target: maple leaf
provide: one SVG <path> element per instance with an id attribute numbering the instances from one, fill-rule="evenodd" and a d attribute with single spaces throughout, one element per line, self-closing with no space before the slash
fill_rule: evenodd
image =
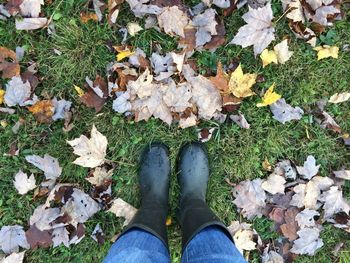
<path id="1" fill-rule="evenodd" d="M 278 58 L 276 52 L 273 50 L 269 51 L 268 49 L 264 49 L 264 50 L 260 55 L 260 57 L 263 63 L 263 68 L 264 68 L 268 65 L 272 63 L 278 64 Z"/>
<path id="2" fill-rule="evenodd" d="M 44 0 L 23 0 L 21 4 L 19 6 L 21 15 L 30 17 L 35 18 L 39 17 L 39 15 L 41 11 L 41 5 L 44 5 Z"/>
<path id="3" fill-rule="evenodd" d="M 298 254 L 303 254 L 313 256 L 318 248 L 322 247 L 323 243 L 322 239 L 319 238 L 320 230 L 316 228 L 304 228 L 300 230 L 297 233 L 299 237 L 298 239 L 294 241 L 294 245 L 290 251 L 293 253 Z"/>
<path id="4" fill-rule="evenodd" d="M 249 6 L 249 11 L 242 17 L 247 24 L 241 27 L 238 32 L 234 38 L 230 43 L 240 45 L 244 48 L 250 46 L 254 46 L 254 51 L 255 57 L 262 52 L 275 38 L 274 34 L 275 30 L 273 25 L 271 21 L 273 19 L 273 15 L 270 1 L 267 5 L 261 8 L 253 9 Z"/>
<path id="5" fill-rule="evenodd" d="M 33 113 L 35 117 L 39 122 L 44 123 L 49 123 L 53 121 L 52 117 L 54 114 L 55 107 L 54 106 L 52 101 L 50 100 L 43 100 L 37 102 L 32 106 L 28 107 L 28 110 L 32 113 Z"/>
<path id="6" fill-rule="evenodd" d="M 280 226 L 281 231 L 284 236 L 290 241 L 296 240 L 298 236 L 297 235 L 298 225 L 295 219 L 296 215 L 299 213 L 299 209 L 295 207 L 289 207 L 284 213 L 283 218 L 285 222 L 285 223 Z"/>
<path id="7" fill-rule="evenodd" d="M 132 36 L 135 36 L 138 32 L 143 30 L 143 28 L 138 24 L 134 22 L 129 22 L 127 25 L 127 29 L 128 33 Z"/>
<path id="8" fill-rule="evenodd" d="M 79 156 L 73 163 L 84 167 L 94 168 L 101 165 L 105 162 L 105 158 L 107 149 L 107 145 L 108 143 L 107 138 L 103 135 L 96 129 L 94 124 L 91 131 L 91 137 L 89 140 L 86 136 L 82 135 L 80 137 L 70 141 L 67 141 L 68 144 L 73 147 L 75 154 Z"/>
<path id="9" fill-rule="evenodd" d="M 124 113 L 132 110 L 132 106 L 129 100 L 130 98 L 130 94 L 127 92 L 125 92 L 121 94 L 113 101 L 113 105 L 112 106 L 113 110 L 119 113 Z"/>
<path id="10" fill-rule="evenodd" d="M 248 219 L 254 218 L 252 217 L 256 216 L 262 216 L 262 209 L 267 204 L 265 203 L 266 195 L 264 191 L 261 186 L 263 181 L 260 179 L 256 179 L 252 181 L 247 180 L 239 183 L 238 185 L 233 188 L 233 196 L 236 198 L 233 202 L 237 207 L 242 209 L 242 215 Z"/>
<path id="11" fill-rule="evenodd" d="M 107 99 L 109 94 L 108 87 L 104 79 L 98 75 L 97 75 L 94 82 L 92 82 L 87 76 L 86 80 L 89 86 L 88 90 L 84 95 L 80 96 L 80 101 L 84 103 L 87 107 L 92 108 L 94 108 L 96 112 L 99 112 L 103 107 Z"/>
<path id="12" fill-rule="evenodd" d="M 312 210 L 307 208 L 297 214 L 295 218 L 298 223 L 299 227 L 302 228 L 308 227 L 312 227 L 316 226 L 315 219 L 316 216 L 320 216 L 320 212 L 319 214 L 316 210 Z"/>
<path id="13" fill-rule="evenodd" d="M 297 170 L 298 172 L 302 177 L 302 178 L 310 180 L 310 179 L 318 173 L 320 166 L 321 165 L 316 165 L 316 160 L 313 155 L 309 155 L 304 163 L 304 166 L 297 166 Z"/>
<path id="14" fill-rule="evenodd" d="M 18 63 L 16 54 L 14 51 L 10 50 L 5 47 L 0 47 L 0 71 L 2 71 L 2 77 L 5 78 L 11 78 L 20 74 L 20 67 Z M 7 61 L 7 60 L 11 60 L 12 61 Z"/>
<path id="15" fill-rule="evenodd" d="M 327 58 L 332 57 L 336 59 L 338 58 L 339 47 L 333 46 L 329 46 L 325 45 L 323 46 L 315 47 L 314 50 L 318 52 L 317 55 L 317 60 L 321 60 Z"/>
<path id="16" fill-rule="evenodd" d="M 43 158 L 37 155 L 33 155 L 27 156 L 25 157 L 26 161 L 32 164 L 44 172 L 46 179 L 51 180 L 56 180 L 60 176 L 62 172 L 62 168 L 61 168 L 57 159 L 47 154 L 45 154 Z"/>
<path id="17" fill-rule="evenodd" d="M 4 101 L 5 90 L 1 89 L 0 90 L 0 106 Z"/>
<path id="18" fill-rule="evenodd" d="M 270 105 L 274 103 L 280 99 L 281 97 L 281 95 L 280 95 L 275 92 L 274 91 L 275 83 L 273 83 L 269 88 L 264 95 L 262 103 L 258 103 L 257 106 L 257 107 L 261 107 Z"/>
<path id="19" fill-rule="evenodd" d="M 138 210 L 120 198 L 116 198 L 118 199 L 113 200 L 111 208 L 107 211 L 113 213 L 118 217 L 123 217 L 125 220 L 123 224 L 123 226 L 125 226 L 129 224 L 129 223 L 135 215 L 137 211 Z"/>
<path id="20" fill-rule="evenodd" d="M 25 81 L 25 82 L 19 77 L 15 76 L 5 85 L 6 89 L 6 92 L 4 98 L 5 103 L 10 107 L 18 105 L 21 106 L 25 106 L 33 103 L 29 99 L 31 95 L 31 87 L 29 81 Z"/>
<path id="21" fill-rule="evenodd" d="M 216 12 L 214 9 L 208 8 L 210 9 L 206 9 L 203 13 L 199 14 L 192 18 L 191 25 L 195 27 L 197 31 L 196 32 L 195 34 L 196 38 L 196 47 L 198 47 L 202 46 L 211 41 L 213 35 L 217 35 L 216 27 L 218 23 L 215 19 Z"/>
<path id="22" fill-rule="evenodd" d="M 65 227 L 57 227 L 59 228 L 55 228 L 52 233 L 52 237 L 53 247 L 56 247 L 61 245 L 62 244 L 67 247 L 69 247 L 69 233 Z"/>
<path id="23" fill-rule="evenodd" d="M 86 222 L 87 220 L 100 210 L 100 208 L 97 202 L 93 200 L 90 196 L 80 190 L 75 188 L 72 193 L 71 197 L 62 209 L 62 212 L 67 213 L 73 221 L 73 222 L 82 223 Z"/>
<path id="24" fill-rule="evenodd" d="M 114 170 L 112 169 L 108 170 L 104 167 L 96 167 L 91 177 L 86 177 L 85 179 L 91 183 L 92 185 L 99 186 L 103 185 L 106 181 L 110 181 L 112 178 L 113 172 Z"/>
<path id="25" fill-rule="evenodd" d="M 46 26 L 47 26 L 48 22 L 49 22 L 47 18 L 43 17 L 39 17 L 37 18 L 30 18 L 16 19 L 16 29 L 19 30 L 34 30 L 42 28 Z"/>
<path id="26" fill-rule="evenodd" d="M 18 253 L 13 253 L 6 257 L 2 259 L 0 258 L 1 261 L 0 262 L 3 263 L 22 263 L 24 259 L 25 253 L 25 251 Z"/>
<path id="27" fill-rule="evenodd" d="M 323 193 L 320 197 L 320 201 L 324 202 L 323 208 L 325 211 L 324 218 L 328 219 L 338 212 L 344 212 L 349 215 L 349 211 L 350 207 L 348 202 L 343 198 L 342 191 L 336 186 L 331 186 L 329 190 Z"/>
<path id="28" fill-rule="evenodd" d="M 264 190 L 272 194 L 276 194 L 279 193 L 284 194 L 285 186 L 283 185 L 287 182 L 286 181 L 283 177 L 273 173 L 269 175 L 269 177 L 261 185 Z"/>
<path id="29" fill-rule="evenodd" d="M 29 178 L 27 174 L 22 172 L 22 170 L 20 170 L 15 176 L 14 185 L 17 190 L 19 193 L 19 194 L 23 195 L 32 190 L 36 188 L 36 182 L 35 178 L 33 174 L 32 173 L 30 177 Z"/>
<path id="30" fill-rule="evenodd" d="M 60 216 L 62 216 L 60 208 L 45 208 L 45 206 L 44 205 L 40 205 L 34 210 L 33 214 L 30 218 L 30 225 L 34 225 L 41 231 L 50 230 L 53 228 L 53 224 L 54 220 L 58 218 Z"/>
<path id="31" fill-rule="evenodd" d="M 243 256 L 243 251 L 246 250 L 248 251 L 256 249 L 257 243 L 261 243 L 261 241 L 260 237 L 257 232 L 253 229 L 251 228 L 251 224 L 243 223 L 238 222 L 240 221 L 233 221 L 228 228 L 228 229 L 234 240 L 236 246 Z"/>
<path id="32" fill-rule="evenodd" d="M 164 103 L 174 112 L 182 112 L 191 107 L 192 106 L 190 102 L 191 99 L 193 95 L 192 96 L 191 88 L 190 84 L 186 83 L 180 83 L 177 87 L 175 83 L 176 82 L 171 81 L 168 88 L 165 92 L 163 96 Z"/>
<path id="33" fill-rule="evenodd" d="M 189 19 L 186 13 L 181 10 L 180 10 L 178 6 L 170 6 L 172 7 L 167 7 L 163 8 L 162 12 L 157 16 L 159 27 L 163 29 L 165 33 L 169 34 L 170 35 L 177 35 L 183 37 L 185 37 L 184 30 L 184 28 L 188 25 Z"/>
<path id="34" fill-rule="evenodd" d="M 35 225 L 31 225 L 30 227 L 25 233 L 26 238 L 29 244 L 31 249 L 35 249 L 39 247 L 46 248 L 50 247 L 52 243 L 52 239 L 51 234 L 48 230 L 42 231 L 39 230 Z"/>
<path id="35" fill-rule="evenodd" d="M 26 239 L 25 233 L 22 226 L 16 225 L 12 225 L 14 226 L 3 226 L 0 231 L 0 245 L 1 249 L 4 253 L 9 254 L 13 252 L 18 252 L 20 247 L 27 249 L 29 248 L 29 245 Z"/>
<path id="36" fill-rule="evenodd" d="M 347 101 L 350 99 L 350 92 L 345 92 L 341 93 L 336 93 L 333 95 L 331 97 L 328 101 L 328 102 L 336 104 L 337 103 L 339 103 Z"/>
<path id="37" fill-rule="evenodd" d="M 243 98 L 251 96 L 256 94 L 251 90 L 252 86 L 256 83 L 257 74 L 248 74 L 250 73 L 244 74 L 241 65 L 239 65 L 236 69 L 231 75 L 229 82 L 229 89 L 232 93 L 235 96 L 239 98 Z"/>
<path id="38" fill-rule="evenodd" d="M 290 105 L 286 103 L 285 99 L 280 99 L 274 103 L 270 106 L 270 110 L 271 110 L 273 114 L 273 118 L 283 124 L 290 121 L 295 120 L 300 120 L 305 112 L 299 107 L 294 108 Z"/>

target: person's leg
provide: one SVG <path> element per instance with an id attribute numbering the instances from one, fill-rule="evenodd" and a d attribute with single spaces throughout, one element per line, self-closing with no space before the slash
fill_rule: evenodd
<path id="1" fill-rule="evenodd" d="M 206 194 L 209 177 L 209 163 L 207 153 L 203 145 L 199 143 L 189 143 L 182 147 L 179 154 L 177 167 L 178 171 L 178 180 L 181 188 L 180 203 L 180 209 L 178 215 L 182 230 L 182 243 L 184 262 L 243 262 L 238 260 L 243 260 L 236 252 L 232 237 L 226 227 L 209 207 L 206 203 Z M 209 255 L 213 256 L 209 261 L 204 259 Z"/>
<path id="2" fill-rule="evenodd" d="M 155 236 L 146 231 L 142 230 L 143 229 L 134 228 L 119 238 L 112 246 L 107 256 L 102 263 L 116 263 L 120 262 L 127 263 L 136 263 L 140 262 L 145 263 L 170 263 L 170 258 L 169 253 L 167 248 L 162 241 Z"/>
<path id="3" fill-rule="evenodd" d="M 165 145 L 158 143 L 153 143 L 144 150 L 141 156 L 139 167 L 139 182 L 141 197 L 141 205 L 136 214 L 129 224 L 112 247 L 106 262 L 123 262 L 144 263 L 144 258 L 155 256 L 160 261 L 145 261 L 148 262 L 169 262 L 169 255 L 163 251 L 168 249 L 168 245 L 166 223 L 166 219 L 168 211 L 169 180 L 170 170 L 170 161 L 168 155 L 168 149 Z M 123 258 L 123 261 L 114 261 L 117 259 Z"/>
<path id="4" fill-rule="evenodd" d="M 243 257 L 234 244 L 227 236 L 220 227 L 214 226 L 210 226 L 205 228 L 195 235 L 185 248 L 182 255 L 182 263 L 245 263 L 247 262 Z"/>

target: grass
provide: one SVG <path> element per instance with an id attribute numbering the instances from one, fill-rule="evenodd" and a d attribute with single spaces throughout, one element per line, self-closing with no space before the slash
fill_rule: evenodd
<path id="1" fill-rule="evenodd" d="M 97 74 L 105 75 L 105 66 L 115 57 L 106 47 L 107 43 L 119 44 L 121 40 L 117 27 L 110 27 L 105 23 L 80 24 L 79 13 L 86 10 L 86 1 L 66 0 L 58 7 L 56 2 L 44 10 L 50 16 L 54 11 L 62 16 L 55 16 L 56 34 L 49 37 L 45 30 L 30 32 L 15 31 L 13 18 L 7 22 L 0 21 L 0 45 L 13 49 L 17 46 L 26 46 L 27 52 L 21 64 L 25 67 L 31 61 L 37 62 L 41 82 L 36 91 L 38 95 L 50 98 L 54 96 L 71 100 L 75 109 L 73 130 L 67 133 L 62 131 L 62 121 L 50 125 L 38 124 L 25 109 L 18 108 L 16 115 L 0 115 L 0 120 L 6 120 L 9 126 L 0 128 L 0 226 L 17 224 L 26 226 L 30 215 L 43 200 L 32 200 L 32 195 L 19 196 L 12 185 L 13 176 L 19 169 L 35 173 L 37 178 L 43 177 L 37 169 L 25 162 L 24 156 L 30 154 L 42 155 L 46 153 L 58 158 L 64 169 L 59 182 L 78 183 L 85 191 L 89 191 L 89 185 L 85 180 L 87 169 L 71 164 L 75 157 L 65 141 L 77 137 L 81 134 L 88 134 L 93 123 L 109 139 L 108 158 L 119 163 L 113 176 L 113 194 L 138 207 L 139 203 L 137 185 L 137 162 L 139 154 L 144 145 L 153 141 L 162 141 L 169 145 L 173 164 L 180 144 L 197 138 L 197 128 L 182 130 L 174 126 L 169 127 L 157 120 L 152 119 L 148 122 L 134 123 L 111 111 L 111 101 L 106 104 L 101 114 L 97 115 L 80 103 L 72 84 L 83 86 L 86 75 L 92 78 Z M 272 163 L 287 157 L 300 164 L 312 153 L 322 166 L 321 175 L 328 175 L 331 170 L 350 167 L 350 152 L 340 141 L 338 137 L 330 132 L 319 128 L 307 113 L 301 121 L 282 125 L 274 120 L 268 108 L 258 108 L 254 105 L 260 100 L 259 95 L 245 100 L 240 110 L 251 124 L 251 130 L 242 130 L 232 124 L 217 125 L 211 122 L 202 122 L 199 127 L 218 127 L 216 137 L 207 143 L 212 171 L 208 194 L 209 206 L 228 224 L 239 217 L 232 204 L 231 187 L 225 183 L 225 177 L 236 183 L 242 180 L 266 176 L 261 164 L 266 157 Z M 251 48 L 244 49 L 231 45 L 219 48 L 215 53 L 197 52 L 194 56 L 201 72 L 213 71 L 218 60 L 227 65 L 238 56 L 245 71 L 263 74 L 267 82 L 258 85 L 254 90 L 259 94 L 275 81 L 278 91 L 290 104 L 307 109 L 318 100 L 338 92 L 349 90 L 350 78 L 349 70 L 350 52 L 340 52 L 339 59 L 317 61 L 315 53 L 310 46 L 295 38 L 287 27 L 286 20 L 282 19 L 277 25 L 278 41 L 287 35 L 293 39 L 291 49 L 296 53 L 286 65 L 270 66 L 263 69 L 259 59 L 255 59 Z M 107 213 L 101 212 L 87 222 L 87 233 L 91 233 L 96 223 L 100 223 L 107 237 L 107 242 L 100 247 L 88 236 L 79 244 L 68 249 L 63 247 L 27 251 L 26 262 L 101 262 L 111 245 L 110 238 L 122 230 L 122 221 Z M 346 233 L 327 225 L 322 235 L 325 246 L 313 257 L 300 257 L 296 262 L 348 262 L 350 255 L 350 242 Z M 155 46 L 160 45 L 166 52 L 177 47 L 176 40 L 150 28 L 127 40 L 129 44 L 140 47 L 148 54 L 154 51 Z M 181 232 L 176 220 L 178 189 L 174 172 L 171 181 L 171 216 L 174 222 L 169 228 L 170 249 L 173 262 L 180 262 Z M 344 103 L 337 105 L 329 105 L 326 109 L 346 131 L 350 131 L 350 103 Z M 350 21 L 339 21 L 334 28 L 330 38 L 324 37 L 340 47 L 350 42 Z M 225 19 L 228 41 L 232 38 L 244 21 L 239 17 L 246 11 L 241 9 Z M 251 223 L 264 238 L 275 238 L 276 234 L 271 228 L 271 222 L 265 219 L 256 219 Z M 117 25 L 124 25 L 132 21 L 142 22 L 130 13 L 128 5 L 124 4 L 121 10 Z M 4 156 L 12 142 L 17 143 L 21 151 L 19 156 L 11 157 Z M 12 134 L 11 127 L 21 117 L 26 119 L 18 134 Z M 340 242 L 344 242 L 343 251 L 339 256 L 332 256 L 333 247 Z M 259 262 L 258 253 L 251 253 L 251 262 Z M 274 0 L 274 7 L 280 16 L 279 2 Z M 62 55 L 56 56 L 53 49 L 61 50 Z M 348 185 L 345 194 L 350 197 Z"/>

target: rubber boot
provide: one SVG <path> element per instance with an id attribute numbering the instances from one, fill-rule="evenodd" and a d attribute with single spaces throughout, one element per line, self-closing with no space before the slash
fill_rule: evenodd
<path id="1" fill-rule="evenodd" d="M 166 220 L 168 211 L 169 182 L 170 168 L 169 151 L 166 145 L 159 143 L 153 143 L 145 148 L 141 156 L 139 172 L 139 181 L 141 197 L 141 206 L 136 214 L 130 223 L 124 231 L 123 234 L 133 228 L 139 228 L 151 233 L 160 239 L 168 249 L 168 244 L 166 224 Z"/>
<path id="2" fill-rule="evenodd" d="M 209 165 L 207 152 L 202 144 L 197 142 L 187 144 L 182 147 L 179 153 L 177 162 L 178 178 L 181 190 L 180 202 L 179 219 L 182 230 L 182 250 L 184 250 L 192 238 L 200 231 L 209 226 L 215 225 L 221 228 L 226 235 L 233 241 L 232 237 L 226 227 L 214 213 L 210 209 L 206 203 L 206 194 L 209 175 Z"/>

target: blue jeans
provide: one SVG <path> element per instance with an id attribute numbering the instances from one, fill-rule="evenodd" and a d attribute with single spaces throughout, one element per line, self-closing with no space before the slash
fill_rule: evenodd
<path id="1" fill-rule="evenodd" d="M 135 228 L 131 230 L 118 239 L 112 246 L 107 256 L 102 263 L 117 263 L 121 262 L 126 263 L 167 263 L 171 261 L 169 253 L 163 242 L 153 235 L 143 230 Z M 246 263 L 245 259 L 232 242 L 220 228 L 216 226 L 209 226 L 198 233 L 189 243 L 183 252 L 182 259 L 182 263 Z"/>

